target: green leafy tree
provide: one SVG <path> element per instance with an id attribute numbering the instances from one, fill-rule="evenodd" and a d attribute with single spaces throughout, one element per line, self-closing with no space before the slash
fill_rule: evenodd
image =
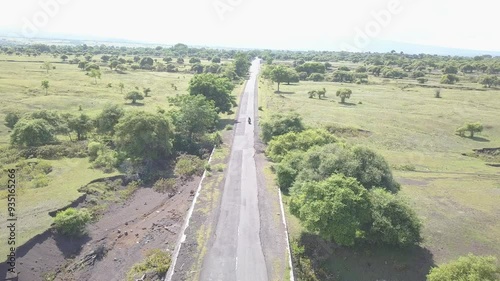
<path id="1" fill-rule="evenodd" d="M 457 133 L 461 136 L 464 136 L 465 132 L 469 132 L 470 134 L 470 138 L 473 138 L 475 133 L 479 133 L 483 131 L 484 128 L 482 124 L 478 122 L 474 122 L 476 123 L 467 123 L 465 124 L 461 127 L 457 129 Z"/>
<path id="2" fill-rule="evenodd" d="M 264 143 L 268 143 L 274 137 L 280 136 L 290 132 L 302 132 L 305 128 L 302 119 L 299 114 L 295 113 L 288 113 L 286 114 L 276 113 L 261 122 L 261 137 Z"/>
<path id="3" fill-rule="evenodd" d="M 326 70 L 326 68 L 324 64 L 323 63 L 315 62 L 306 62 L 302 64 L 301 64 L 296 67 L 296 71 L 299 72 L 306 72 L 308 76 L 312 74 L 313 73 L 319 73 L 324 74 Z"/>
<path id="4" fill-rule="evenodd" d="M 280 84 L 288 80 L 289 70 L 288 72 L 287 67 L 280 65 L 278 65 L 272 69 L 270 73 L 270 77 L 272 81 L 277 83 L 278 88 L 277 92 L 280 92 Z"/>
<path id="5" fill-rule="evenodd" d="M 470 253 L 469 255 L 460 257 L 456 260 L 450 262 L 437 267 L 432 268 L 427 276 L 427 281 L 496 281 L 500 280 L 500 269 L 497 263 L 497 259 L 492 256 L 476 256 Z"/>
<path id="6" fill-rule="evenodd" d="M 60 58 L 64 61 L 62 62 L 66 62 L 66 61 L 68 58 L 68 56 L 66 55 L 62 55 Z"/>
<path id="7" fill-rule="evenodd" d="M 55 141 L 55 136 L 53 127 L 46 121 L 42 119 L 20 119 L 16 124 L 10 137 L 10 141 L 12 145 L 23 146 L 38 146 L 45 145 L 51 143 Z"/>
<path id="8" fill-rule="evenodd" d="M 89 77 L 94 78 L 95 82 L 96 85 L 97 83 L 97 79 L 101 79 L 101 74 L 100 70 L 96 69 L 91 69 L 89 75 Z"/>
<path id="9" fill-rule="evenodd" d="M 126 114 L 118 123 L 115 127 L 115 132 L 114 139 L 117 149 L 122 152 L 130 158 L 136 161 L 142 160 L 146 161 L 162 159 L 166 159 L 172 152 L 173 131 L 169 122 L 163 115 L 150 113 L 141 111 L 135 111 Z"/>
<path id="10" fill-rule="evenodd" d="M 144 98 L 144 96 L 140 93 L 137 91 L 132 91 L 128 93 L 127 93 L 125 97 L 125 99 L 130 100 L 132 100 L 132 104 L 136 104 L 137 100 L 143 100 Z"/>
<path id="11" fill-rule="evenodd" d="M 78 68 L 82 69 L 80 70 L 85 70 L 87 67 L 87 62 L 85 61 L 80 61 L 78 64 Z"/>
<path id="12" fill-rule="evenodd" d="M 491 75 L 485 75 L 487 76 L 482 76 L 478 81 L 478 83 L 482 84 L 485 87 L 489 88 L 500 84 L 500 81 L 497 76 Z"/>
<path id="13" fill-rule="evenodd" d="M 409 246 L 418 244 L 422 241 L 421 230 L 422 225 L 416 214 L 402 198 L 383 189 L 376 188 L 370 191 L 370 195 L 371 217 L 370 222 L 366 224 L 366 238 L 370 243 L 398 246 Z"/>
<path id="14" fill-rule="evenodd" d="M 198 58 L 193 57 L 191 58 L 190 58 L 189 62 L 190 64 L 194 64 L 201 63 L 201 60 Z"/>
<path id="15" fill-rule="evenodd" d="M 319 146 L 327 144 L 336 142 L 338 140 L 332 134 L 327 131 L 323 129 L 311 129 L 299 132 L 291 132 L 275 137 L 270 141 L 268 146 L 266 150 L 266 155 L 272 160 L 276 162 L 280 162 L 286 155 L 288 153 L 294 150 L 301 150 L 305 151 L 314 146 Z"/>
<path id="16" fill-rule="evenodd" d="M 49 81 L 47 80 L 43 80 L 41 83 L 42 88 L 45 90 L 46 94 L 47 95 L 48 95 Z"/>
<path id="17" fill-rule="evenodd" d="M 246 54 L 241 52 L 234 55 L 233 60 L 234 70 L 238 77 L 244 77 L 247 75 L 250 65 L 251 65 L 249 56 Z"/>
<path id="18" fill-rule="evenodd" d="M 94 128 L 93 123 L 91 119 L 88 115 L 82 113 L 79 116 L 67 115 L 65 117 L 67 120 L 68 127 L 70 131 L 76 133 L 77 136 L 77 140 L 83 140 L 85 139 L 87 134 Z"/>
<path id="19" fill-rule="evenodd" d="M 124 111 L 122 107 L 116 104 L 106 104 L 100 114 L 97 116 L 96 121 L 97 132 L 100 134 L 109 134 L 113 135 L 115 126 L 124 115 Z"/>
<path id="20" fill-rule="evenodd" d="M 223 77 L 219 77 L 211 73 L 207 73 L 203 74 L 196 75 L 190 80 L 189 85 L 189 91 L 190 95 L 203 95 L 209 100 L 213 101 L 215 106 L 218 113 L 221 112 L 225 113 L 231 110 L 233 104 L 235 103 L 234 98 L 231 94 L 232 90 L 234 89 L 234 85 L 227 78 Z"/>
<path id="21" fill-rule="evenodd" d="M 298 217 L 307 230 L 318 233 L 323 238 L 329 241 L 333 241 L 341 245 L 350 246 L 354 245 L 357 234 L 361 231 L 361 227 L 369 221 L 370 215 L 369 209 L 370 205 L 369 201 L 368 192 L 353 178 L 349 178 L 342 175 L 334 175 L 322 181 L 310 181 L 297 183 L 291 190 L 290 210 L 292 214 Z"/>
<path id="22" fill-rule="evenodd" d="M 149 95 L 150 92 L 151 94 L 151 89 L 149 88 L 143 88 L 143 92 L 145 97 L 148 97 Z"/>
<path id="23" fill-rule="evenodd" d="M 312 73 L 307 79 L 307 80 L 312 81 L 318 82 L 320 81 L 324 81 L 325 78 L 323 74 L 319 73 Z"/>
<path id="24" fill-rule="evenodd" d="M 345 100 L 350 98 L 351 94 L 352 94 L 352 90 L 350 89 L 345 88 L 341 88 L 336 92 L 336 96 L 341 98 L 341 103 L 345 103 Z"/>
<path id="25" fill-rule="evenodd" d="M 112 60 L 109 64 L 110 69 L 113 70 L 114 67 L 116 69 L 119 64 L 118 60 Z"/>
<path id="26" fill-rule="evenodd" d="M 277 180 L 281 189 L 287 191 L 294 181 L 315 180 L 322 180 L 334 174 L 343 174 L 347 176 L 356 178 L 366 189 L 370 189 L 379 187 L 395 194 L 400 189 L 400 185 L 394 180 L 391 170 L 388 164 L 382 156 L 367 148 L 361 147 L 346 147 L 344 144 L 332 143 L 321 146 L 314 147 L 306 151 L 295 150 L 287 152 L 279 164 L 276 165 L 276 170 Z M 280 173 L 280 165 L 285 168 L 283 174 Z"/>
<path id="27" fill-rule="evenodd" d="M 211 61 L 213 62 L 211 63 L 220 63 L 221 61 L 222 60 L 218 57 L 213 57 Z"/>
<path id="28" fill-rule="evenodd" d="M 443 84 L 454 84 L 460 80 L 458 76 L 454 74 L 446 74 L 442 76 L 440 83 Z"/>
<path id="29" fill-rule="evenodd" d="M 52 64 L 50 62 L 46 61 L 43 64 L 43 68 L 45 69 L 47 74 L 49 73 L 49 71 L 53 69 L 52 66 Z"/>
<path id="30" fill-rule="evenodd" d="M 169 112 L 177 133 L 181 138 L 187 140 L 189 144 L 200 138 L 205 134 L 214 129 L 219 119 L 218 113 L 217 113 L 214 102 L 205 98 L 204 96 L 200 95 L 190 96 L 192 95 L 181 95 L 183 96 L 178 96 L 169 100 L 177 108 Z"/>
<path id="31" fill-rule="evenodd" d="M 19 121 L 20 117 L 19 113 L 15 112 L 8 112 L 5 117 L 5 126 L 6 126 L 11 129 L 13 129 L 17 122 Z"/>

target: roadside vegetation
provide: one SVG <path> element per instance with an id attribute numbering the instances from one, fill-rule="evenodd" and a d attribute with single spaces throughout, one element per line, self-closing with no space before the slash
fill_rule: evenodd
<path id="1" fill-rule="evenodd" d="M 382 54 L 354 53 L 269 51 L 264 55 L 265 65 L 261 76 L 259 102 L 262 107 L 261 138 L 267 145 L 266 154 L 273 163 L 275 185 L 282 190 L 289 228 L 294 265 L 299 280 L 426 280 L 490 280 L 488 276 L 496 276 L 498 261 L 488 257 L 500 255 L 498 212 L 498 176 L 495 147 L 500 146 L 500 132 L 494 124 L 499 103 L 499 89 L 494 84 L 500 71 L 498 59 L 490 56 L 462 57 L 451 58 L 426 55 L 411 55 L 393 52 Z M 466 262 L 461 258 L 460 269 L 450 270 L 444 265 L 470 253 L 477 255 L 477 260 Z M 460 273 L 446 278 L 439 271 Z"/>
<path id="2" fill-rule="evenodd" d="M 0 83 L 0 90 L 8 102 L 0 114 L 3 121 L 0 127 L 0 168 L 5 169 L 16 166 L 23 171 L 18 186 L 18 193 L 24 201 L 18 215 L 30 229 L 22 229 L 17 241 L 20 245 L 49 228 L 52 221 L 57 222 L 54 227 L 59 233 L 69 236 L 85 236 L 85 225 L 90 222 L 77 208 L 59 212 L 54 220 L 47 213 L 64 208 L 85 192 L 90 199 L 88 214 L 97 220 L 109 203 L 130 198 L 139 187 L 154 186 L 155 190 L 173 196 L 180 182 L 200 174 L 213 147 L 221 143 L 219 132 L 233 119 L 233 107 L 237 105 L 235 96 L 240 90 L 250 64 L 251 54 L 227 50 L 199 49 L 180 44 L 167 48 L 138 48 L 105 46 L 71 45 L 50 46 L 43 44 L 19 45 L 1 42 L 0 50 L 0 76 L 8 78 L 10 83 Z M 123 175 L 128 183 L 86 185 L 93 179 Z M 0 197 L 6 197 L 6 191 L 0 188 Z M 44 219 L 34 219 L 35 215 Z M 52 199 L 43 201 L 48 196 Z"/>

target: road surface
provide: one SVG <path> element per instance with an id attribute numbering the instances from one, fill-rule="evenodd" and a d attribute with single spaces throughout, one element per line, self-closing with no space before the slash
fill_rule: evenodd
<path id="1" fill-rule="evenodd" d="M 253 61 L 250 70 L 250 76 L 241 99 L 238 121 L 235 127 L 235 133 L 221 204 L 212 247 L 208 251 L 204 259 L 201 272 L 200 280 L 205 281 L 268 281 L 266 264 L 259 235 L 260 231 L 260 218 L 258 202 L 258 191 L 256 165 L 254 157 L 255 153 L 254 144 L 254 122 L 250 125 L 247 121 L 249 116 L 254 121 L 255 107 L 256 80 L 260 65 L 258 59 Z"/>

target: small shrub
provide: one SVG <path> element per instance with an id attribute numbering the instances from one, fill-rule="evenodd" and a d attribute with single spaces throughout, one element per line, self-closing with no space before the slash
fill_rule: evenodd
<path id="1" fill-rule="evenodd" d="M 54 221 L 55 228 L 60 234 L 70 236 L 80 236 L 86 233 L 86 226 L 92 219 L 90 214 L 86 209 L 82 209 L 78 210 L 73 208 L 68 208 L 67 210 L 59 212 L 57 214 Z"/>
<path id="2" fill-rule="evenodd" d="M 135 264 L 130 270 L 127 274 L 127 281 L 133 281 L 138 279 L 142 277 L 146 272 L 151 276 L 152 280 L 160 280 L 170 267 L 171 259 L 169 254 L 158 249 L 152 249 L 146 254 L 146 258 L 143 262 Z"/>
<path id="3" fill-rule="evenodd" d="M 441 89 L 436 89 L 435 92 L 435 98 L 441 98 Z"/>
<path id="4" fill-rule="evenodd" d="M 203 173 L 205 165 L 205 161 L 197 156 L 193 155 L 184 154 L 179 156 L 174 170 L 175 174 L 181 177 L 185 178 L 189 178 L 195 175 L 200 175 Z"/>
<path id="5" fill-rule="evenodd" d="M 205 170 L 210 172 L 212 169 L 210 163 L 206 163 L 205 166 Z"/>
<path id="6" fill-rule="evenodd" d="M 176 181 L 174 178 L 170 178 L 166 179 L 165 178 L 161 178 L 154 183 L 153 188 L 156 191 L 160 193 L 167 193 L 172 194 L 170 193 L 175 193 L 177 189 L 176 186 Z"/>
<path id="7" fill-rule="evenodd" d="M 218 164 L 214 166 L 214 169 L 219 172 L 223 172 L 225 168 L 225 165 L 223 164 Z"/>
<path id="8" fill-rule="evenodd" d="M 133 181 L 129 183 L 125 189 L 119 191 L 121 200 L 125 200 L 130 199 L 135 192 L 136 191 L 138 190 L 139 186 L 139 182 L 135 181 Z"/>
<path id="9" fill-rule="evenodd" d="M 229 124 L 225 126 L 225 130 L 230 131 L 228 130 L 233 130 L 233 126 Z"/>

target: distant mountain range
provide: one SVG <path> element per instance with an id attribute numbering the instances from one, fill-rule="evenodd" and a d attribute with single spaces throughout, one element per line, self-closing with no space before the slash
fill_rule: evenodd
<path id="1" fill-rule="evenodd" d="M 255 49 L 253 48 L 222 46 L 191 44 L 188 42 L 169 42 L 169 44 L 154 42 L 147 42 L 136 40 L 112 38 L 108 38 L 93 36 L 84 36 L 69 34 L 41 34 L 36 38 L 25 38 L 17 35 L 11 31 L 0 29 L 0 40 L 6 40 L 11 42 L 26 43 L 39 43 L 44 42 L 54 44 L 81 44 L 94 45 L 101 44 L 121 46 L 171 46 L 177 43 L 184 43 L 194 47 L 205 47 L 221 49 Z M 407 54 L 426 54 L 448 56 L 464 56 L 468 57 L 480 55 L 485 55 L 500 56 L 500 51 L 492 51 L 476 50 L 423 45 L 401 42 L 374 39 L 362 50 L 367 52 L 382 53 L 386 53 L 393 50 L 398 53 L 403 52 Z M 341 49 L 337 48 L 340 44 L 322 42 L 317 44 L 318 48 L 310 48 L 307 50 L 326 51 L 341 51 Z M 305 49 L 295 49 L 297 50 L 308 51 Z M 340 40 L 335 41 L 340 43 Z M 268 48 L 260 48 L 263 49 L 270 49 Z"/>

